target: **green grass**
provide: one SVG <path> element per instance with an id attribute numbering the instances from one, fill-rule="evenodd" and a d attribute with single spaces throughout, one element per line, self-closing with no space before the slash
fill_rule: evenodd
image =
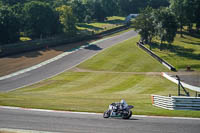
<path id="1" fill-rule="evenodd" d="M 90 32 L 93 31 L 95 33 L 99 33 L 103 31 L 118 27 L 119 26 L 123 25 L 123 23 L 125 19 L 124 17 L 114 16 L 110 17 L 109 16 L 105 22 L 92 22 L 88 24 L 89 23 L 84 23 L 78 24 L 78 27 L 77 28 L 81 31 L 86 31 Z"/>
<path id="2" fill-rule="evenodd" d="M 186 70 L 187 65 L 188 66 L 191 66 L 192 69 L 198 71 L 200 71 L 200 37 L 195 37 L 187 34 L 186 33 L 182 39 L 178 33 L 177 35 L 174 42 L 171 46 L 169 46 L 166 44 L 163 45 L 163 49 L 161 52 L 159 49 L 159 44 L 157 43 L 155 43 L 153 47 L 153 51 L 162 58 L 167 61 L 171 64 L 175 66 L 178 70 L 182 69 Z"/>
<path id="3" fill-rule="evenodd" d="M 87 72 L 78 72 L 74 70 L 65 72 L 57 76 L 28 87 L 9 92 L 0 93 L 0 105 L 24 107 L 29 108 L 51 109 L 58 110 L 76 111 L 93 112 L 101 112 L 105 111 L 110 103 L 125 99 L 130 104 L 135 105 L 134 114 L 141 115 L 151 115 L 174 116 L 196 117 L 200 117 L 200 112 L 196 111 L 171 111 L 162 109 L 152 106 L 151 101 L 151 94 L 166 95 L 177 95 L 177 86 L 159 75 L 151 75 L 138 73 L 138 74 L 130 73 L 135 71 L 142 72 L 159 71 L 166 70 L 166 69 L 137 47 L 135 42 L 140 38 L 136 37 L 106 50 L 98 55 L 97 55 L 84 63 L 78 66 L 80 68 L 84 68 L 94 70 L 106 70 L 108 71 L 94 72 L 89 71 Z M 123 72 L 127 70 L 127 74 Z"/>
<path id="4" fill-rule="evenodd" d="M 168 69 L 164 67 L 157 61 L 150 56 L 145 52 L 136 46 L 136 42 L 139 40 L 139 36 L 135 38 L 131 39 L 113 47 L 106 50 L 87 61 L 78 66 L 78 67 L 86 69 L 96 70 L 105 71 L 112 71 L 119 72 L 117 71 L 124 72 L 158 72 L 169 71 Z"/>
<path id="5" fill-rule="evenodd" d="M 131 74 L 117 73 L 100 73 L 78 72 L 66 72 L 58 76 L 34 85 L 21 89 L 7 93 L 0 93 L 0 105 L 15 106 L 25 107 L 29 108 L 52 109 L 61 110 L 78 111 L 97 112 L 101 112 L 105 111 L 110 103 L 124 99 L 130 104 L 135 105 L 134 114 L 147 115 L 177 116 L 185 116 L 200 117 L 200 113 L 196 111 L 170 111 L 153 107 L 151 104 L 151 94 L 155 94 L 166 95 L 170 94 L 175 95 L 177 92 L 176 85 L 165 79 L 160 76 L 135 75 Z"/>

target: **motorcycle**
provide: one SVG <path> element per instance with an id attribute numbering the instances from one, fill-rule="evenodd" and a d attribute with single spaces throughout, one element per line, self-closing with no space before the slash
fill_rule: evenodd
<path id="1" fill-rule="evenodd" d="M 109 109 L 108 110 L 104 112 L 103 117 L 106 118 L 119 117 L 123 119 L 127 119 L 131 118 L 132 114 L 132 113 L 131 109 L 135 107 L 131 105 L 127 105 L 125 108 L 122 103 L 113 103 L 109 105 Z"/>

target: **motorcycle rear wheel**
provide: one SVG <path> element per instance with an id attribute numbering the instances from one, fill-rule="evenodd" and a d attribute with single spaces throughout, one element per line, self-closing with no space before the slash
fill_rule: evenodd
<path id="1" fill-rule="evenodd" d="M 130 110 L 128 114 L 129 115 L 123 115 L 122 118 L 125 119 L 130 119 L 132 115 L 132 111 Z"/>

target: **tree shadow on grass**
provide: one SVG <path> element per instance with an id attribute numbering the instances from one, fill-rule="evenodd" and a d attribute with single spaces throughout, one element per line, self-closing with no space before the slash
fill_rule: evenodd
<path id="1" fill-rule="evenodd" d="M 190 36 L 196 38 L 200 38 L 200 34 L 198 33 L 194 33 L 196 32 L 191 33 L 184 31 L 182 31 L 183 37 L 185 35 Z M 176 33 L 181 34 L 181 32 L 179 31 Z"/>
<path id="2" fill-rule="evenodd" d="M 117 19 L 113 20 L 109 20 L 105 21 L 105 23 L 114 24 L 122 24 L 126 21 L 123 20 Z"/>
<path id="3" fill-rule="evenodd" d="M 200 45 L 200 42 L 197 41 L 197 42 L 183 41 L 180 41 L 187 44 L 198 45 Z"/>
<path id="4" fill-rule="evenodd" d="M 192 53 L 196 50 L 189 48 L 185 48 L 181 46 L 175 45 L 166 44 L 162 44 L 161 47 L 159 43 L 153 42 L 152 44 L 152 48 L 157 48 L 163 50 L 167 50 L 171 52 L 176 54 L 177 56 L 184 57 L 190 59 L 200 60 L 200 54 L 198 54 Z"/>
<path id="5" fill-rule="evenodd" d="M 84 24 L 79 24 L 77 25 L 83 28 L 86 28 L 92 30 L 98 31 L 99 30 L 103 30 L 103 28 L 97 27 L 92 25 L 86 24 L 82 23 Z"/>

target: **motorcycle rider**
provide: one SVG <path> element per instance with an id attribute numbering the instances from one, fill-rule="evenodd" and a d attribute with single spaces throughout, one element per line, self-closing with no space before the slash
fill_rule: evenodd
<path id="1" fill-rule="evenodd" d="M 123 98 L 120 102 L 121 106 L 120 107 L 122 110 L 127 108 L 128 106 L 128 105 L 124 99 Z"/>

